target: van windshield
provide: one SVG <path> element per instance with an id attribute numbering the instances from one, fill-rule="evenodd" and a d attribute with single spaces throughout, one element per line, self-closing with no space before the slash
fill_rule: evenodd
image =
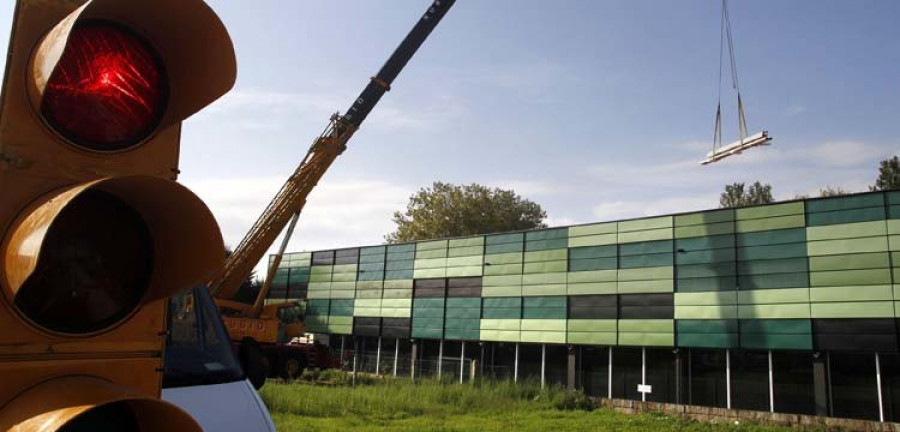
<path id="1" fill-rule="evenodd" d="M 164 358 L 164 367 L 163 388 L 190 386 L 217 384 L 244 380 L 244 375 L 233 353 L 230 340 L 213 301 L 204 285 L 191 289 L 185 290 L 173 296 L 169 302 L 169 333 Z"/>

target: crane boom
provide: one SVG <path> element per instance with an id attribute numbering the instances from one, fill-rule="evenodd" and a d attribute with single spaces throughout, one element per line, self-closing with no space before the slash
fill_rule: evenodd
<path id="1" fill-rule="evenodd" d="M 456 0 L 435 0 L 374 77 L 370 81 L 344 115 L 334 114 L 325 130 L 313 143 L 299 166 L 282 187 L 230 256 L 221 270 L 211 279 L 210 289 L 214 297 L 221 299 L 231 299 L 292 217 L 301 211 L 309 194 L 333 162 L 345 149 L 348 141 L 391 85 L 394 80 Z M 265 297 L 266 293 L 262 289 L 257 299 Z"/>

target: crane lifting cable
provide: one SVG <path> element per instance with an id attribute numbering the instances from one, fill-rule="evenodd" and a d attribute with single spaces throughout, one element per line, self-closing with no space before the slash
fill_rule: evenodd
<path id="1" fill-rule="evenodd" d="M 753 135 L 749 135 L 740 89 L 735 55 L 734 42 L 728 8 L 727 0 L 722 0 L 721 30 L 718 92 L 718 100 L 715 121 L 713 148 L 700 165 L 705 165 L 715 162 L 753 147 L 769 145 L 772 141 L 766 130 Z M 737 95 L 737 106 L 739 139 L 733 143 L 722 147 L 722 112 L 721 107 L 723 74 L 726 44 L 728 51 L 728 55 L 732 86 Z"/>

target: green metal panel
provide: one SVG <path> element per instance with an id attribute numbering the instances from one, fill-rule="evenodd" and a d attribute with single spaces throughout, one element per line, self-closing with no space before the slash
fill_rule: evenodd
<path id="1" fill-rule="evenodd" d="M 415 259 L 415 251 L 409 251 L 407 252 L 399 252 L 393 253 L 389 252 L 386 256 L 386 262 L 405 261 L 411 261 Z"/>
<path id="2" fill-rule="evenodd" d="M 446 261 L 446 266 L 451 267 L 476 266 L 481 267 L 483 263 L 483 257 L 480 255 L 476 256 L 467 256 L 448 258 Z"/>
<path id="3" fill-rule="evenodd" d="M 567 261 L 563 260 L 558 261 L 553 261 L 535 262 L 525 263 L 523 269 L 523 273 L 525 273 L 526 277 L 530 274 L 541 274 L 565 272 L 568 270 Z"/>
<path id="4" fill-rule="evenodd" d="M 481 332 L 477 329 L 472 330 L 458 329 L 445 329 L 445 338 L 453 340 L 489 340 L 482 337 Z"/>
<path id="5" fill-rule="evenodd" d="M 701 225 L 733 221 L 735 216 L 733 209 L 724 209 L 720 210 L 716 210 L 693 213 L 677 215 L 674 216 L 674 226 L 679 227 L 695 225 Z"/>
<path id="6" fill-rule="evenodd" d="M 354 304 L 354 308 L 381 308 L 381 299 L 355 299 Z"/>
<path id="7" fill-rule="evenodd" d="M 356 277 L 356 273 L 355 272 L 351 273 L 336 273 L 332 275 L 332 281 L 335 283 L 354 283 L 354 287 L 355 285 Z"/>
<path id="8" fill-rule="evenodd" d="M 568 239 L 564 238 L 558 238 L 560 239 L 537 240 L 531 241 L 527 241 L 525 245 L 525 251 L 538 251 L 553 250 L 562 248 L 566 248 L 568 245 Z"/>
<path id="9" fill-rule="evenodd" d="M 856 253 L 880 252 L 889 251 L 886 237 L 870 237 L 868 238 L 819 241 L 811 241 L 807 243 L 808 253 L 811 256 L 824 255 L 831 255 Z"/>
<path id="10" fill-rule="evenodd" d="M 524 233 L 509 233 L 507 234 L 501 234 L 489 235 L 485 237 L 485 245 L 492 245 L 512 243 L 520 243 L 524 242 Z"/>
<path id="11" fill-rule="evenodd" d="M 675 285 L 675 291 L 682 293 L 694 293 L 714 291 L 732 291 L 737 289 L 737 277 L 733 276 L 725 276 L 721 277 L 697 278 L 677 279 Z"/>
<path id="12" fill-rule="evenodd" d="M 595 271 L 589 271 L 569 272 L 567 275 L 567 279 L 568 283 L 600 282 L 609 282 L 616 281 L 618 272 L 617 270 L 597 270 Z"/>
<path id="13" fill-rule="evenodd" d="M 389 255 L 393 253 L 402 253 L 415 252 L 416 248 L 416 243 L 407 243 L 405 244 L 395 244 L 387 246 L 387 252 Z"/>
<path id="14" fill-rule="evenodd" d="M 449 308 L 449 306 L 446 310 L 446 317 L 448 321 L 452 319 L 473 319 L 477 320 L 481 318 L 481 308 Z"/>
<path id="15" fill-rule="evenodd" d="M 567 321 L 567 330 L 570 332 L 585 332 L 589 333 L 594 332 L 605 332 L 603 333 L 611 332 L 615 333 L 617 330 L 617 320 L 613 319 L 571 319 Z"/>
<path id="16" fill-rule="evenodd" d="M 313 272 L 310 276 L 310 283 L 329 283 L 331 280 L 331 273 L 324 274 L 322 273 L 317 274 Z"/>
<path id="17" fill-rule="evenodd" d="M 524 243 L 503 243 L 505 244 L 487 245 L 485 248 L 485 254 L 493 254 L 506 253 L 517 252 L 521 253 L 524 249 Z"/>
<path id="18" fill-rule="evenodd" d="M 894 299 L 892 286 L 888 284 L 886 285 L 846 286 L 815 288 L 810 288 L 810 300 L 813 302 L 842 302 L 865 301 L 891 301 Z"/>
<path id="19" fill-rule="evenodd" d="M 678 293 L 674 294 L 674 305 L 679 306 L 692 305 L 696 306 L 705 305 L 736 305 L 738 301 L 737 291 L 726 291 L 724 292 L 708 292 L 686 293 Z"/>
<path id="20" fill-rule="evenodd" d="M 352 316 L 353 314 L 354 300 L 350 299 L 341 299 L 339 300 L 332 300 L 330 304 L 329 313 L 330 316 Z"/>
<path id="21" fill-rule="evenodd" d="M 678 333 L 677 338 L 677 346 L 682 347 L 705 348 L 734 348 L 739 346 L 739 335 L 736 333 L 707 333 L 703 334 L 691 333 Z"/>
<path id="22" fill-rule="evenodd" d="M 627 232 L 620 232 L 618 235 L 618 240 L 619 244 L 624 244 L 636 242 L 652 241 L 673 239 L 673 228 L 661 228 L 661 229 Z"/>
<path id="23" fill-rule="evenodd" d="M 566 332 L 535 331 L 520 331 L 520 342 L 543 343 L 547 343 L 566 344 Z"/>
<path id="24" fill-rule="evenodd" d="M 481 298 L 475 297 L 470 297 L 466 298 L 446 298 L 446 308 L 473 308 L 480 309 L 482 302 Z"/>
<path id="25" fill-rule="evenodd" d="M 545 296 L 541 297 L 524 298 L 522 304 L 524 308 L 545 308 L 552 307 L 565 308 L 567 304 L 567 296 Z"/>
<path id="26" fill-rule="evenodd" d="M 413 301 L 413 307 L 432 308 L 443 308 L 445 304 L 445 298 L 415 298 Z"/>
<path id="27" fill-rule="evenodd" d="M 355 307 L 353 314 L 356 317 L 381 317 L 381 308 L 379 307 L 372 308 L 364 307 Z"/>
<path id="28" fill-rule="evenodd" d="M 727 248 L 732 248 L 736 246 L 735 237 L 729 234 L 730 235 L 721 235 L 698 237 L 683 239 L 677 239 L 675 242 L 675 248 L 690 251 Z"/>
<path id="29" fill-rule="evenodd" d="M 566 295 L 567 291 L 567 284 L 542 284 L 538 285 L 522 285 L 522 296 L 535 296 L 558 295 Z"/>
<path id="30" fill-rule="evenodd" d="M 738 305 L 738 317 L 741 319 L 786 319 L 811 318 L 810 303 L 801 303 L 799 304 L 770 304 L 742 305 Z"/>
<path id="31" fill-rule="evenodd" d="M 860 269 L 871 269 L 886 268 L 890 267 L 891 257 L 889 253 L 885 252 L 878 253 L 850 254 L 809 257 L 809 266 L 811 271 L 843 270 Z"/>
<path id="32" fill-rule="evenodd" d="M 414 261 L 414 269 L 418 270 L 421 269 L 432 269 L 443 268 L 447 266 L 447 258 L 434 258 L 430 259 L 418 259 Z M 417 280 L 420 277 L 416 277 Z"/>
<path id="33" fill-rule="evenodd" d="M 391 289 L 385 288 L 383 291 L 383 298 L 388 299 L 405 299 L 412 298 L 412 289 Z"/>
<path id="34" fill-rule="evenodd" d="M 336 281 L 331 283 L 331 290 L 333 291 L 338 290 L 342 291 L 347 290 L 355 291 L 356 281 Z"/>
<path id="35" fill-rule="evenodd" d="M 812 333 L 812 324 L 810 320 L 806 319 L 779 319 L 769 320 L 764 319 L 760 320 L 740 320 L 740 333 L 748 333 L 785 334 L 808 334 Z"/>
<path id="36" fill-rule="evenodd" d="M 376 281 L 357 281 L 356 284 L 357 289 L 377 289 L 379 290 L 384 288 L 385 282 L 382 280 L 378 280 Z"/>
<path id="37" fill-rule="evenodd" d="M 619 281 L 617 288 L 618 293 L 623 294 L 652 293 L 661 293 L 674 292 L 674 280 L 653 280 L 651 281 Z"/>
<path id="38" fill-rule="evenodd" d="M 448 319 L 444 323 L 444 329 L 455 329 L 476 330 L 480 330 L 480 318 L 468 319 Z"/>
<path id="39" fill-rule="evenodd" d="M 746 261 L 737 263 L 738 274 L 743 275 L 761 275 L 791 273 L 805 273 L 809 270 L 807 257 L 799 258 L 775 259 Z M 681 266 L 678 270 L 681 271 Z"/>
<path id="40" fill-rule="evenodd" d="M 446 258 L 448 255 L 448 249 L 434 249 L 432 250 L 417 250 L 415 257 L 416 261 L 420 260 L 440 258 Z"/>
<path id="41" fill-rule="evenodd" d="M 698 278 L 729 276 L 737 274 L 736 263 L 714 263 L 712 264 L 680 265 L 677 266 L 677 275 L 679 279 Z"/>
<path id="42" fill-rule="evenodd" d="M 675 337 L 674 333 L 622 333 L 620 332 L 618 336 L 618 345 L 627 346 L 675 346 Z"/>
<path id="43" fill-rule="evenodd" d="M 308 291 L 330 291 L 332 282 L 323 282 L 311 281 L 308 286 Z"/>
<path id="44" fill-rule="evenodd" d="M 481 257 L 484 252 L 484 247 L 480 245 L 476 246 L 456 247 L 451 247 L 448 251 L 448 257 L 460 257 L 477 256 Z"/>
<path id="45" fill-rule="evenodd" d="M 380 299 L 384 291 L 380 289 L 361 289 L 357 288 L 355 297 L 359 299 Z"/>
<path id="46" fill-rule="evenodd" d="M 618 269 L 618 281 L 634 281 L 653 280 L 672 279 L 674 276 L 674 267 L 670 266 L 664 266 L 660 267 L 651 267 L 635 269 Z"/>
<path id="47" fill-rule="evenodd" d="M 387 250 L 385 246 L 369 246 L 360 248 L 360 256 L 369 255 L 382 255 L 386 254 L 386 250 Z M 310 255 L 311 257 L 311 252 Z"/>
<path id="48" fill-rule="evenodd" d="M 523 273 L 523 264 L 519 263 L 517 264 L 487 265 L 483 266 L 483 274 L 486 276 L 515 275 L 520 275 Z M 521 276 L 519 277 L 521 280 Z"/>
<path id="49" fill-rule="evenodd" d="M 890 284 L 892 280 L 891 270 L 887 268 L 882 269 L 846 270 L 837 271 L 810 272 L 810 286 L 836 286 L 859 285 L 869 285 Z"/>
<path id="50" fill-rule="evenodd" d="M 413 282 L 412 278 L 402 280 L 384 280 L 384 289 L 413 289 Z"/>
<path id="51" fill-rule="evenodd" d="M 787 203 L 771 205 L 765 205 L 741 208 L 736 210 L 735 216 L 737 220 L 758 219 L 789 215 L 804 215 L 804 203 L 801 201 Z"/>
<path id="52" fill-rule="evenodd" d="M 851 223 L 835 225 L 807 227 L 807 237 L 808 241 L 830 240 L 840 239 L 870 237 L 887 235 L 887 227 L 885 223 L 881 221 L 871 222 Z"/>
<path id="53" fill-rule="evenodd" d="M 614 245 L 609 245 L 605 246 L 595 246 L 585 247 L 569 248 L 568 255 L 569 259 L 578 259 L 601 258 L 613 258 L 617 256 L 617 247 Z"/>
<path id="54" fill-rule="evenodd" d="M 498 286 L 522 285 L 523 275 L 507 275 L 505 276 L 484 276 L 482 279 L 482 283 L 483 287 Z"/>
<path id="55" fill-rule="evenodd" d="M 617 334 L 614 332 L 594 332 L 590 333 L 584 332 L 570 332 L 567 333 L 567 342 L 571 344 L 592 345 L 617 345 Z"/>
<path id="56" fill-rule="evenodd" d="M 491 297 L 516 297 L 522 295 L 522 285 L 514 285 L 512 286 L 486 286 L 482 288 L 482 297 L 486 298 Z"/>
<path id="57" fill-rule="evenodd" d="M 418 269 L 414 271 L 413 276 L 415 279 L 436 278 L 447 277 L 446 272 L 446 268 L 443 267 L 441 268 Z"/>
<path id="58" fill-rule="evenodd" d="M 673 216 L 662 216 L 660 217 L 646 218 L 633 220 L 621 221 L 618 222 L 618 229 L 619 233 L 635 231 L 639 231 L 673 227 Z"/>
<path id="59" fill-rule="evenodd" d="M 888 235 L 889 234 L 891 235 L 900 234 L 900 220 L 892 219 L 893 220 L 887 220 L 886 222 Z"/>
<path id="60" fill-rule="evenodd" d="M 741 220 L 736 221 L 736 232 L 741 233 L 776 230 L 801 227 L 805 227 L 805 218 L 803 214 L 798 215 L 784 216 L 761 219 Z"/>
<path id="61" fill-rule="evenodd" d="M 411 269 L 407 270 L 403 270 L 385 271 L 385 275 L 384 277 L 385 281 L 392 280 L 406 280 L 414 278 L 414 271 Z"/>
<path id="62" fill-rule="evenodd" d="M 617 222 L 610 222 L 608 223 L 601 223 L 569 227 L 568 236 L 570 237 L 588 236 L 604 234 L 613 234 L 617 232 Z"/>
<path id="63" fill-rule="evenodd" d="M 515 252 L 511 253 L 490 254 L 484 256 L 484 263 L 492 265 L 513 264 L 524 262 L 524 255 L 520 252 Z"/>
<path id="64" fill-rule="evenodd" d="M 359 266 L 359 271 L 360 273 L 372 271 L 383 271 L 385 267 L 384 262 L 371 262 L 369 263 L 361 263 Z"/>
<path id="65" fill-rule="evenodd" d="M 813 318 L 891 318 L 895 315 L 893 301 L 869 301 L 867 302 L 820 303 L 813 303 L 811 306 L 811 313 Z"/>
<path id="66" fill-rule="evenodd" d="M 492 330 L 482 329 L 480 332 L 480 336 L 482 340 L 486 341 L 509 342 L 519 342 L 519 331 L 499 330 Z"/>
<path id="67" fill-rule="evenodd" d="M 414 326 L 418 325 L 426 327 L 440 327 L 442 324 L 433 325 L 435 321 L 427 321 L 430 320 L 436 320 L 442 323 L 444 318 L 444 310 L 441 308 L 420 308 L 414 306 L 412 310 L 412 316 L 414 319 Z"/>
<path id="68" fill-rule="evenodd" d="M 618 258 L 592 258 L 590 259 L 570 259 L 568 270 L 572 272 L 585 272 L 595 270 L 612 270 L 618 267 Z"/>
<path id="69" fill-rule="evenodd" d="M 617 282 L 601 282 L 579 283 L 568 282 L 566 292 L 569 295 L 579 295 L 602 294 L 616 294 L 618 291 L 618 286 Z"/>
<path id="70" fill-rule="evenodd" d="M 421 328 L 442 329 L 444 321 L 442 317 L 433 318 L 431 317 L 417 317 L 414 310 L 413 309 L 412 325 L 413 329 L 417 328 Z"/>
<path id="71" fill-rule="evenodd" d="M 675 255 L 675 261 L 677 265 L 703 264 L 707 264 L 727 262 L 734 262 L 736 259 L 736 251 L 732 248 L 721 248 L 723 249 L 700 250 L 677 252 Z"/>
<path id="72" fill-rule="evenodd" d="M 565 332 L 567 329 L 567 324 L 565 319 L 522 319 L 520 322 L 520 329 L 523 331 L 537 331 L 560 332 Z"/>
<path id="73" fill-rule="evenodd" d="M 481 247 L 485 244 L 485 240 L 483 236 L 478 236 L 476 237 L 472 237 L 457 239 L 450 239 L 448 244 L 449 248 L 472 247 Z"/>
<path id="74" fill-rule="evenodd" d="M 410 308 L 412 305 L 412 299 L 406 298 L 383 298 L 382 301 L 382 308 Z"/>
<path id="75" fill-rule="evenodd" d="M 807 222 L 808 226 L 819 226 L 839 224 L 847 224 L 856 222 L 875 221 L 882 221 L 886 219 L 887 215 L 883 207 L 869 208 L 827 212 L 819 213 L 811 213 L 807 215 Z"/>
<path id="76" fill-rule="evenodd" d="M 353 320 L 353 316 L 338 316 L 330 315 L 328 321 L 329 324 L 344 325 L 352 325 Z"/>
<path id="77" fill-rule="evenodd" d="M 418 242 L 416 245 L 416 252 L 428 250 L 442 249 L 446 249 L 448 246 L 448 240 L 435 240 L 433 241 Z"/>
<path id="78" fill-rule="evenodd" d="M 819 199 L 808 200 L 806 204 L 806 211 L 809 213 L 826 212 L 840 210 L 855 209 L 869 207 L 883 207 L 885 204 L 884 194 L 880 193 L 874 193 L 872 194 L 861 194 L 845 196 L 831 197 Z"/>
<path id="79" fill-rule="evenodd" d="M 355 297 L 355 290 L 336 290 L 332 289 L 329 293 L 329 297 L 333 299 L 351 299 Z"/>
<path id="80" fill-rule="evenodd" d="M 807 241 L 806 237 L 807 233 L 806 228 L 794 228 L 790 229 L 775 230 L 736 234 L 736 246 L 741 247 L 758 246 L 779 244 L 802 243 Z"/>
<path id="81" fill-rule="evenodd" d="M 787 289 L 770 289 L 739 291 L 737 293 L 738 303 L 742 305 L 761 304 L 809 303 L 809 288 L 789 288 Z"/>
<path id="82" fill-rule="evenodd" d="M 481 276 L 483 273 L 483 267 L 480 265 L 476 266 L 458 267 L 451 267 L 447 269 L 446 274 L 447 277 L 464 277 Z"/>
<path id="83" fill-rule="evenodd" d="M 415 338 L 430 339 L 443 339 L 443 328 L 422 328 L 413 326 L 411 332 L 411 336 Z"/>
<path id="84" fill-rule="evenodd" d="M 567 273 L 563 272 L 557 272 L 555 273 L 549 273 L 527 274 L 522 277 L 522 284 L 526 285 L 561 284 L 565 284 L 567 281 Z"/>
<path id="85" fill-rule="evenodd" d="M 670 319 L 648 319 L 640 320 L 637 319 L 633 320 L 618 320 L 618 330 L 620 333 L 625 332 L 640 332 L 663 333 L 670 333 L 674 332 L 674 320 Z"/>
<path id="86" fill-rule="evenodd" d="M 382 269 L 386 260 L 386 254 L 380 254 L 378 255 L 360 255 L 359 260 L 359 264 L 372 264 L 374 263 L 381 264 Z"/>
<path id="87" fill-rule="evenodd" d="M 807 255 L 807 244 L 799 243 L 786 244 L 744 247 L 737 248 L 737 257 L 738 261 L 777 259 L 804 257 Z"/>
<path id="88" fill-rule="evenodd" d="M 565 306 L 561 308 L 526 308 L 522 310 L 522 319 L 551 320 L 558 319 L 564 321 L 567 317 Z"/>
<path id="89" fill-rule="evenodd" d="M 720 305 L 713 306 L 676 306 L 674 313 L 675 319 L 706 319 L 710 320 L 723 319 L 738 319 L 738 306 Z"/>
<path id="90" fill-rule="evenodd" d="M 619 269 L 634 269 L 646 267 L 671 266 L 674 264 L 674 255 L 670 252 L 668 253 L 664 253 L 644 255 L 620 256 L 619 259 Z"/>
<path id="91" fill-rule="evenodd" d="M 413 270 L 415 261 L 413 260 L 404 260 L 402 261 L 387 261 L 385 267 L 385 271 L 402 270 Z"/>
<path id="92" fill-rule="evenodd" d="M 481 319 L 480 326 L 482 330 L 488 329 L 495 330 L 512 330 L 519 331 L 520 329 L 521 319 Z"/>
<path id="93" fill-rule="evenodd" d="M 705 225 L 701 225 L 678 227 L 674 228 L 674 237 L 677 239 L 684 238 L 719 235 L 734 233 L 735 231 L 735 226 L 734 222 L 722 222 Z"/>
<path id="94" fill-rule="evenodd" d="M 525 232 L 526 242 L 546 240 L 567 238 L 569 234 L 568 233 L 568 228 L 555 228 L 551 229 L 545 229 Z"/>
<path id="95" fill-rule="evenodd" d="M 718 320 L 676 320 L 676 328 L 678 333 L 712 334 L 719 333 L 738 333 L 739 329 L 738 320 L 732 319 L 722 319 Z"/>
<path id="96" fill-rule="evenodd" d="M 588 236 L 572 237 L 568 238 L 568 247 L 596 246 L 599 245 L 613 245 L 617 243 L 618 239 L 617 234 L 601 234 Z"/>
<path id="97" fill-rule="evenodd" d="M 382 317 L 393 318 L 409 318 L 411 314 L 411 308 L 392 308 L 382 307 L 381 311 Z"/>
<path id="98" fill-rule="evenodd" d="M 568 260 L 568 249 L 554 249 L 556 250 L 534 251 L 526 252 L 524 258 L 524 262 L 527 263 L 564 260 Z"/>

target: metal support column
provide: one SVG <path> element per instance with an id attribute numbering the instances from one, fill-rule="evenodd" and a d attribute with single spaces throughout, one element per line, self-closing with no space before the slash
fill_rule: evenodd
<path id="1" fill-rule="evenodd" d="M 646 348 L 642 346 L 642 359 L 641 380 L 641 384 L 646 386 Z M 646 401 L 646 392 L 641 391 L 641 401 L 644 402 Z"/>
<path id="2" fill-rule="evenodd" d="M 541 388 L 543 389 L 545 386 L 545 381 L 546 359 L 546 344 L 542 344 L 541 361 Z"/>
<path id="3" fill-rule="evenodd" d="M 880 355 L 876 351 L 875 355 L 876 377 L 877 388 L 878 396 L 879 420 L 880 422 L 884 422 L 884 407 L 883 403 L 882 382 L 881 368 L 880 359 Z"/>
<path id="4" fill-rule="evenodd" d="M 681 405 L 683 402 L 683 394 L 682 396 L 683 388 L 683 366 L 682 359 L 681 350 L 677 349 L 674 349 L 675 359 L 675 373 L 676 403 Z"/>
<path id="5" fill-rule="evenodd" d="M 411 345 L 411 354 L 410 377 L 414 382 L 416 378 L 416 370 L 417 356 L 418 352 L 417 347 L 418 343 L 415 340 Z"/>
<path id="6" fill-rule="evenodd" d="M 444 345 L 444 341 L 442 338 L 439 343 L 438 363 L 437 366 L 437 377 L 440 381 L 442 374 L 443 352 Z"/>
<path id="7" fill-rule="evenodd" d="M 461 385 L 464 381 L 464 375 L 465 353 L 465 341 L 462 341 L 461 344 L 460 366 L 460 374 L 459 381 Z"/>
<path id="8" fill-rule="evenodd" d="M 773 355 L 772 350 L 768 350 L 768 373 L 769 395 L 769 411 L 774 413 L 774 382 L 773 359 Z"/>
<path id="9" fill-rule="evenodd" d="M 823 354 L 818 352 L 813 354 L 813 374 L 815 414 L 819 416 L 827 416 L 829 412 L 828 409 L 828 386 L 826 358 Z"/>
<path id="10" fill-rule="evenodd" d="M 576 390 L 576 377 L 578 365 L 578 354 L 580 351 L 581 347 L 579 347 L 569 345 L 567 351 L 567 388 L 570 390 Z"/>
<path id="11" fill-rule="evenodd" d="M 611 345 L 608 349 L 608 391 L 607 398 L 612 398 L 613 386 L 613 348 Z"/>
<path id="12" fill-rule="evenodd" d="M 726 351 L 726 408 L 731 410 L 732 406 L 732 401 L 731 394 L 732 396 L 731 385 L 731 354 L 730 349 Z"/>
<path id="13" fill-rule="evenodd" d="M 341 339 L 340 358 L 341 366 L 341 370 L 345 370 L 344 366 L 345 352 L 345 338 L 342 334 Z"/>
<path id="14" fill-rule="evenodd" d="M 375 370 L 376 375 L 380 375 L 381 373 L 380 363 L 381 357 L 382 341 L 380 336 L 377 341 L 376 361 Z"/>
<path id="15" fill-rule="evenodd" d="M 518 378 L 519 364 L 519 343 L 517 342 L 515 346 L 514 370 L 514 376 L 513 374 L 514 382 L 517 382 Z"/>
<path id="16" fill-rule="evenodd" d="M 399 347 L 399 339 L 398 337 L 395 341 L 395 354 L 393 364 L 393 375 L 395 378 L 398 374 L 397 369 L 398 369 Z"/>

